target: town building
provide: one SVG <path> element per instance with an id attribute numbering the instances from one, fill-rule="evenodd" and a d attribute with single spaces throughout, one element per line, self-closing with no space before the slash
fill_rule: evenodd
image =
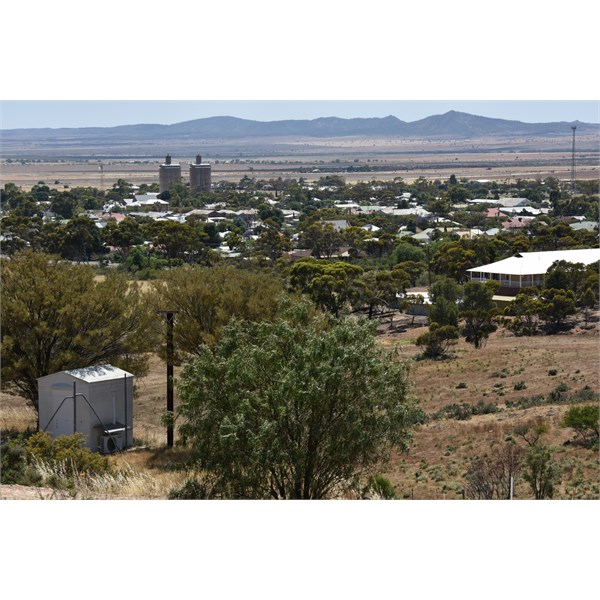
<path id="1" fill-rule="evenodd" d="M 580 263 L 588 265 L 600 260 L 600 248 L 549 251 L 539 252 L 526 252 L 518 253 L 511 257 L 492 263 L 466 270 L 472 281 L 483 283 L 489 280 L 497 281 L 502 288 L 506 288 L 513 293 L 524 287 L 533 286 L 539 287 L 543 285 L 544 278 L 548 270 L 555 261 L 566 261 L 572 263 Z"/>

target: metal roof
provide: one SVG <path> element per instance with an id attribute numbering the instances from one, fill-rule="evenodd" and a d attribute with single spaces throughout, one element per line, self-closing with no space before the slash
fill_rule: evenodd
<path id="1" fill-rule="evenodd" d="M 133 374 L 130 373 L 111 365 L 105 364 L 107 365 L 98 365 L 77 369 L 65 371 L 65 373 L 88 383 L 100 381 L 105 381 L 117 379 L 123 379 L 124 376 L 129 377 L 133 377 Z"/>
<path id="2" fill-rule="evenodd" d="M 503 260 L 493 263 L 474 268 L 468 269 L 466 272 L 498 274 L 521 275 L 534 275 L 545 274 L 550 267 L 555 261 L 562 260 L 573 263 L 577 263 L 590 264 L 596 261 L 600 260 L 600 248 L 582 249 L 539 252 L 524 252 Z"/>

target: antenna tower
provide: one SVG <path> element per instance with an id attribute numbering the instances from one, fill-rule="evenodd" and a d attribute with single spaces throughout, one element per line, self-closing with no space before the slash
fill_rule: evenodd
<path id="1" fill-rule="evenodd" d="M 104 178 L 103 167 L 102 163 L 99 164 L 100 178 L 100 191 L 103 192 L 104 190 Z"/>
<path id="2" fill-rule="evenodd" d="M 572 157 L 571 178 L 571 193 L 573 194 L 575 191 L 575 137 L 576 125 L 571 127 L 573 133 L 572 148 Z"/>

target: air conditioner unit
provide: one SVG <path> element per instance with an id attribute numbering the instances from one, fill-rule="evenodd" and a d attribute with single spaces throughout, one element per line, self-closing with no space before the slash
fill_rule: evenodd
<path id="1" fill-rule="evenodd" d="M 103 435 L 100 439 L 100 450 L 102 454 L 109 454 L 123 449 L 125 444 L 125 432 L 123 431 Z"/>

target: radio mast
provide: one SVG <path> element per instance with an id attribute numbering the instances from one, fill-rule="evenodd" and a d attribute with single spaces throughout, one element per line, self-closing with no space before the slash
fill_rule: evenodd
<path id="1" fill-rule="evenodd" d="M 572 148 L 572 157 L 571 178 L 571 194 L 575 194 L 575 137 L 576 125 L 571 127 L 573 133 Z"/>

